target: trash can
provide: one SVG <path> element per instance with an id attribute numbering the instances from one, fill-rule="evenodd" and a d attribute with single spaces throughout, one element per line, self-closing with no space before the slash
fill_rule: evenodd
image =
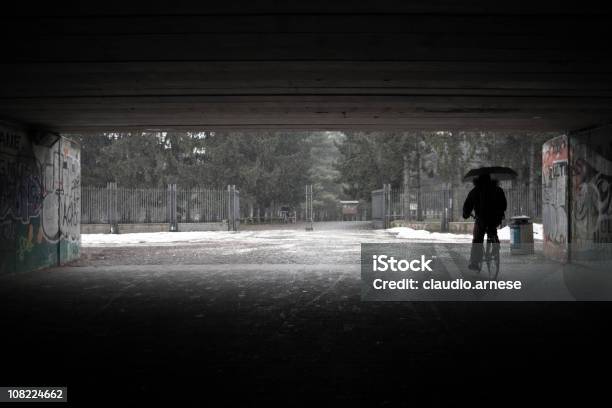
<path id="1" fill-rule="evenodd" d="M 510 231 L 510 251 L 512 255 L 529 254 L 534 254 L 533 225 L 530 220 L 530 217 L 526 216 L 517 216 L 511 217 L 511 221 L 509 225 Z"/>

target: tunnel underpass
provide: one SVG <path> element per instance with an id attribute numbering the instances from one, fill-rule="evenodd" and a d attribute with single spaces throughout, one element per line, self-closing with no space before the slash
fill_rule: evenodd
<path id="1" fill-rule="evenodd" d="M 545 209 L 543 250 L 530 259 L 572 280 L 560 264 L 580 260 L 585 247 L 609 244 L 612 94 L 609 13 L 586 3 L 568 6 L 552 2 L 364 2 L 310 2 L 293 5 L 264 2 L 236 4 L 185 2 L 169 7 L 137 1 L 129 4 L 11 5 L 0 15 L 3 53 L 0 59 L 0 219 L 1 223 L 0 306 L 4 349 L 0 386 L 67 385 L 71 401 L 83 405 L 99 400 L 210 400 L 219 396 L 224 404 L 273 402 L 332 401 L 396 405 L 420 396 L 432 404 L 474 389 L 498 401 L 501 389 L 520 398 L 529 389 L 544 400 L 589 398 L 603 384 L 594 367 L 608 363 L 607 303 L 362 302 L 359 294 L 359 244 L 389 241 L 387 233 L 356 224 L 316 228 L 310 235 L 303 228 L 247 229 L 236 234 L 223 231 L 194 243 L 108 247 L 80 242 L 81 149 L 69 136 L 133 131 L 380 130 L 548 131 L 559 135 L 542 145 Z M 445 255 L 454 249 L 449 243 L 431 251 Z M 463 266 L 467 258 L 459 253 L 454 260 Z M 454 262 L 442 269 L 452 275 Z"/>

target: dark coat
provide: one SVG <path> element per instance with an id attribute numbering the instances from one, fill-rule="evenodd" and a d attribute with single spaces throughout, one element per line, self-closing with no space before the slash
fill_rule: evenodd
<path id="1" fill-rule="evenodd" d="M 487 225 L 500 225 L 507 208 L 507 201 L 503 189 L 494 182 L 477 184 L 469 193 L 465 201 L 463 208 L 463 218 L 468 219 L 473 210 L 477 220 Z"/>

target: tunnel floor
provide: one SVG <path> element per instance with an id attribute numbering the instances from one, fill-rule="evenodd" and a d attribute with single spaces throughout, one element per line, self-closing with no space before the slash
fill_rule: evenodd
<path id="1" fill-rule="evenodd" d="M 504 390 L 513 393 L 531 390 L 546 401 L 565 384 L 574 384 L 564 392 L 569 397 L 586 379 L 593 387 L 605 380 L 592 370 L 593 361 L 608 362 L 610 338 L 607 330 L 610 306 L 606 303 L 361 302 L 359 282 L 359 242 L 390 242 L 393 238 L 384 232 L 369 229 L 368 223 L 319 224 L 314 232 L 307 233 L 298 226 L 275 230 L 248 228 L 228 239 L 155 246 L 137 242 L 129 246 L 84 246 L 81 260 L 69 266 L 0 277 L 0 314 L 3 327 L 1 384 L 68 385 L 69 401 L 88 402 L 124 398 L 133 401 L 194 399 L 204 402 L 217 398 L 215 405 L 255 405 L 263 401 L 299 404 L 309 400 L 334 401 L 384 406 L 421 397 L 430 403 L 477 393 L 477 397 Z"/>

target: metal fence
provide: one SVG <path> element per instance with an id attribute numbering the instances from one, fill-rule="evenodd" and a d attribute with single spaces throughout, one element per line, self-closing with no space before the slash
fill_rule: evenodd
<path id="1" fill-rule="evenodd" d="M 205 189 L 195 188 L 197 189 L 177 190 L 177 218 L 178 222 L 218 222 L 227 219 L 228 209 L 228 191 L 217 189 Z"/>
<path id="2" fill-rule="evenodd" d="M 81 187 L 81 224 L 105 223 L 103 224 L 110 223 L 111 213 L 110 205 L 109 192 L 108 187 Z"/>
<path id="3" fill-rule="evenodd" d="M 435 220 L 458 221 L 462 220 L 462 206 L 471 188 L 427 190 L 423 189 L 419 190 L 413 189 L 408 192 L 401 188 L 392 188 L 387 184 L 381 189 L 372 191 L 372 219 L 378 227 L 384 228 L 388 227 L 388 223 L 393 220 Z M 531 189 L 527 185 L 504 189 L 507 201 L 506 219 L 516 215 L 526 215 L 537 221 L 541 220 L 542 214 L 542 201 L 541 188 Z"/>
<path id="4" fill-rule="evenodd" d="M 230 221 L 234 227 L 239 221 L 239 192 L 235 186 L 229 186 L 225 189 L 196 188 L 190 189 L 181 189 L 174 185 L 170 185 L 165 189 L 145 189 L 117 187 L 116 183 L 110 183 L 105 187 L 86 186 L 82 188 L 81 211 L 82 216 L 81 220 L 82 224 L 119 224 L 154 223 L 200 223 Z"/>
<path id="5" fill-rule="evenodd" d="M 371 217 L 375 227 L 378 228 L 386 228 L 389 226 L 387 224 L 389 220 L 387 216 L 389 213 L 387 206 L 387 202 L 389 197 L 388 185 L 384 185 L 382 189 L 372 191 L 371 196 Z"/>

